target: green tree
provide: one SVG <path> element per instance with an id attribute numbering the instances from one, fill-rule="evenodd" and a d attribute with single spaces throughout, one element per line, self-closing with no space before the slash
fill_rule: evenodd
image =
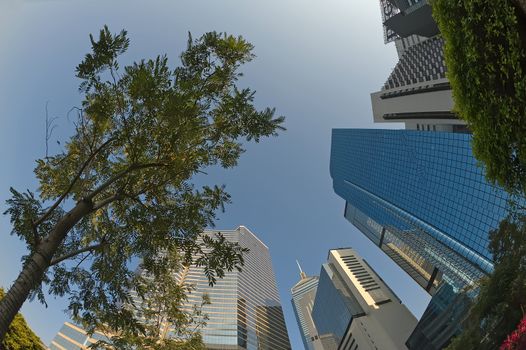
<path id="1" fill-rule="evenodd" d="M 45 349 L 39 337 L 30 329 L 22 315 L 18 313 L 11 324 L 5 337 L 0 347 L 1 349 L 10 350 L 43 350 Z M 0 287 L 0 299 L 4 298 L 4 290 Z"/>
<path id="2" fill-rule="evenodd" d="M 523 12 L 518 9 L 526 6 L 524 0 L 432 0 L 433 15 L 445 40 L 445 59 L 452 88 L 456 111 L 462 119 L 466 120 L 473 133 L 473 151 L 476 157 L 485 164 L 487 178 L 498 183 L 512 192 L 526 193 L 526 56 L 524 43 L 526 43 L 526 23 Z"/>
<path id="3" fill-rule="evenodd" d="M 214 240 L 197 243 L 196 238 L 204 227 L 213 225 L 215 214 L 230 198 L 223 187 L 214 186 L 197 189 L 190 182 L 193 175 L 213 165 L 234 167 L 243 150 L 242 141 L 259 141 L 261 137 L 275 135 L 282 129 L 283 117 L 274 117 L 274 109 L 257 110 L 253 104 L 254 92 L 247 88 L 241 89 L 237 86 L 240 65 L 253 60 L 253 46 L 242 38 L 210 32 L 195 40 L 189 36 L 187 49 L 181 54 L 181 65 L 171 70 L 166 55 L 136 62 L 121 69 L 117 58 L 128 49 L 129 43 L 125 30 L 114 35 L 104 26 L 97 40 L 90 36 L 92 50 L 76 68 L 83 99 L 76 123 L 76 131 L 66 143 L 62 153 L 38 160 L 35 172 L 40 184 L 37 193 L 11 190 L 12 196 L 7 202 L 14 234 L 27 243 L 28 252 L 20 274 L 0 304 L 0 340 L 4 337 L 9 325 L 26 299 L 32 295 L 45 302 L 43 285 L 53 295 L 69 297 L 69 313 L 89 324 L 95 324 L 101 319 L 117 330 L 141 328 L 133 312 L 118 305 L 131 302 L 128 291 L 139 289 L 138 282 L 130 268 L 132 260 L 140 259 L 145 269 L 155 276 L 162 275 L 163 268 L 156 258 L 160 251 L 185 251 L 185 263 L 190 264 L 195 252 L 202 252 L 201 258 L 197 261 L 208 273 L 211 283 L 226 271 L 241 267 L 243 253 L 239 245 Z"/>
<path id="4" fill-rule="evenodd" d="M 464 323 L 464 331 L 456 338 L 452 342 L 448 349 L 452 350 L 483 349 L 498 349 L 509 333 L 513 332 L 522 318 L 526 310 L 526 216 L 522 214 L 514 214 L 501 222 L 498 228 L 490 233 L 490 250 L 494 257 L 495 267 L 494 272 L 482 281 L 479 294 L 470 310 L 469 314 Z"/>
<path id="5" fill-rule="evenodd" d="M 184 265 L 179 252 L 168 252 L 159 254 L 156 263 L 164 268 L 158 273 L 152 274 L 140 269 L 137 274 L 137 295 L 141 297 L 141 302 L 127 304 L 126 307 L 141 320 L 139 333 L 134 327 L 125 327 L 120 330 L 114 330 L 109 327 L 111 314 L 101 315 L 98 324 L 86 324 L 89 331 L 97 330 L 107 335 L 110 341 L 100 341 L 92 347 L 128 349 L 170 350 L 174 349 L 202 350 L 206 349 L 199 331 L 205 325 L 208 317 L 203 311 L 203 307 L 211 303 L 207 294 L 203 295 L 200 305 L 194 305 L 190 309 L 181 307 L 188 301 L 188 294 L 194 290 L 195 286 L 177 278 L 177 273 L 184 274 L 189 267 Z M 216 241 L 221 242 L 225 238 L 219 234 Z"/>

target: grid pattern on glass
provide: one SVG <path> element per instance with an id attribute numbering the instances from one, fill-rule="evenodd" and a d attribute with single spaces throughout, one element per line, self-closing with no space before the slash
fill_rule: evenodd
<path id="1" fill-rule="evenodd" d="M 450 342 L 451 338 L 461 332 L 462 328 L 462 322 L 472 303 L 468 295 L 461 293 L 456 293 L 452 287 L 445 282 L 439 288 L 437 292 L 433 297 L 430 302 L 416 327 L 406 342 L 408 349 L 420 349 L 424 348 L 432 350 L 444 349 Z"/>
<path id="2" fill-rule="evenodd" d="M 312 316 L 319 334 L 323 339 L 330 338 L 332 343 L 339 344 L 344 335 L 347 328 L 353 317 L 351 312 L 347 307 L 344 298 L 341 294 L 341 291 L 334 284 L 332 279 L 333 273 L 328 263 L 322 265 L 319 281 L 318 289 L 316 295 Z"/>
<path id="3" fill-rule="evenodd" d="M 214 236 L 220 232 L 228 242 L 235 242 L 251 250 L 244 257 L 245 264 L 240 272 L 236 270 L 228 272 L 211 287 L 202 267 L 192 266 L 183 269 L 175 274 L 179 282 L 193 286 L 193 290 L 188 296 L 188 300 L 181 306 L 183 310 L 191 312 L 194 306 L 200 306 L 205 294 L 209 297 L 211 304 L 203 307 L 203 314 L 207 315 L 206 325 L 200 329 L 205 345 L 210 349 L 219 349 L 290 350 L 290 344 L 273 272 L 268 247 L 246 228 L 241 225 L 238 229 L 225 231 L 204 231 L 204 235 Z M 167 336 L 173 335 L 174 331 L 170 325 L 164 325 L 167 329 Z M 138 296 L 132 292 L 136 304 L 141 302 Z"/>
<path id="4" fill-rule="evenodd" d="M 400 232 L 413 230 L 430 235 L 438 232 L 455 244 L 458 254 L 488 272 L 487 261 L 492 261 L 488 249 L 488 232 L 496 228 L 507 213 L 509 196 L 505 191 L 488 183 L 481 168 L 473 156 L 470 147 L 471 135 L 442 132 L 425 132 L 406 130 L 334 129 L 333 133 L 330 168 L 335 192 L 380 225 L 394 227 Z M 394 206 L 398 209 L 398 215 L 392 215 Z M 374 236 L 374 231 L 368 230 L 368 237 Z M 406 217 L 401 220 L 402 212 Z"/>
<path id="5" fill-rule="evenodd" d="M 463 257 L 443 244 L 423 230 L 413 228 L 413 229 L 400 230 L 396 228 L 406 224 L 401 218 L 394 216 L 389 218 L 391 223 L 400 220 L 400 224 L 383 227 L 361 212 L 347 201 L 345 216 L 348 220 L 361 230 L 365 227 L 371 235 L 375 235 L 374 242 L 405 271 L 418 283 L 433 295 L 440 282 L 444 280 L 451 284 L 458 291 L 466 286 L 475 284 L 480 278 L 484 276 L 484 272 L 468 261 Z M 391 214 L 386 208 L 380 206 L 374 207 L 370 213 L 376 213 L 384 215 Z"/>

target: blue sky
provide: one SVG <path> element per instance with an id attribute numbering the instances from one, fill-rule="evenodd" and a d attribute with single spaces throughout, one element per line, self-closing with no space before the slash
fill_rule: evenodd
<path id="1" fill-rule="evenodd" d="M 213 169 L 202 181 L 226 185 L 234 200 L 219 217 L 217 228 L 232 229 L 243 223 L 259 236 L 270 248 L 293 350 L 303 348 L 290 303 L 290 288 L 300 279 L 295 260 L 299 260 L 307 274 L 318 274 L 330 248 L 352 246 L 369 262 L 418 318 L 430 299 L 414 282 L 343 218 L 344 201 L 334 194 L 329 173 L 330 129 L 343 127 L 384 128 L 388 125 L 373 125 L 369 93 L 378 90 L 396 63 L 395 46 L 383 44 L 379 4 L 376 0 L 269 0 L 261 1 L 239 0 L 177 0 L 123 1 L 1 0 L 0 5 L 0 150 L 0 211 L 4 211 L 9 187 L 36 189 L 37 185 L 32 172 L 36 159 L 44 156 L 45 106 L 48 100 L 50 115 L 59 117 L 51 148 L 53 152 L 60 151 L 54 140 L 65 140 L 72 130 L 65 113 L 80 102 L 74 68 L 89 49 L 88 34 L 97 32 L 106 23 L 113 32 L 126 28 L 131 39 L 130 51 L 123 57 L 123 63 L 166 53 L 173 66 L 177 65 L 179 53 L 183 50 L 189 30 L 195 37 L 207 31 L 215 30 L 243 36 L 255 45 L 256 60 L 244 67 L 242 84 L 257 90 L 256 103 L 259 107 L 275 106 L 278 114 L 286 116 L 287 131 L 277 138 L 266 139 L 259 144 L 251 144 L 234 170 Z M 67 317 L 63 311 L 68 300 L 49 297 L 48 309 L 36 302 L 26 302 L 22 311 L 30 325 L 47 345 Z M 0 285 L 8 287 L 19 272 L 21 256 L 25 254 L 24 245 L 11 235 L 8 217 L 0 216 Z"/>

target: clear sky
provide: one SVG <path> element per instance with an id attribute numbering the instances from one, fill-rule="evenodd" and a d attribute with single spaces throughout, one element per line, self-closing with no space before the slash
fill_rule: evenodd
<path id="1" fill-rule="evenodd" d="M 78 82 L 74 75 L 74 68 L 89 49 L 88 33 L 96 33 L 105 23 L 115 32 L 127 28 L 131 42 L 130 50 L 123 58 L 123 63 L 167 53 L 174 67 L 186 42 L 188 30 L 196 37 L 207 31 L 215 30 L 243 36 L 255 45 L 256 60 L 242 68 L 245 75 L 242 84 L 257 90 L 256 103 L 259 107 L 275 106 L 278 113 L 286 116 L 287 131 L 277 138 L 263 140 L 260 144 L 250 145 L 234 170 L 215 169 L 199 181 L 226 185 L 234 200 L 217 223 L 216 228 L 232 229 L 243 223 L 269 245 L 293 350 L 303 348 L 290 302 L 290 288 L 300 279 L 295 260 L 299 260 L 308 275 L 318 274 L 330 248 L 352 246 L 369 262 L 418 318 L 430 299 L 415 283 L 349 223 L 343 217 L 344 201 L 333 193 L 329 171 L 330 139 L 332 127 L 387 128 L 387 125 L 373 125 L 369 93 L 379 89 L 396 63 L 396 52 L 393 45 L 384 45 L 378 0 L 259 0 L 150 0 L 146 1 L 0 0 L 0 211 L 4 211 L 9 187 L 35 190 L 37 185 L 32 172 L 36 159 L 45 156 L 45 104 L 49 101 L 49 115 L 59 117 L 51 148 L 54 153 L 60 149 L 55 140 L 65 140 L 72 128 L 65 115 L 72 106 L 79 105 Z M 48 297 L 48 309 L 37 302 L 27 302 L 22 311 L 31 326 L 47 345 L 68 316 L 63 313 L 67 300 Z M 24 245 L 11 235 L 8 217 L 0 216 L 0 285 L 8 287 L 19 272 Z"/>

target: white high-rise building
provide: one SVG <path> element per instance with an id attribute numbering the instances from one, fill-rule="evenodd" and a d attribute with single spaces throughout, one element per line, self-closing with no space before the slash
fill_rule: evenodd
<path id="1" fill-rule="evenodd" d="M 211 304 L 204 307 L 203 311 L 209 318 L 205 327 L 201 329 L 203 340 L 208 349 L 219 350 L 239 350 L 243 349 L 266 350 L 290 350 L 290 345 L 271 260 L 269 249 L 257 236 L 244 226 L 240 226 L 234 230 L 205 231 L 204 234 L 212 236 L 219 232 L 230 242 L 237 242 L 241 247 L 251 249 L 244 256 L 244 265 L 241 272 L 237 271 L 226 272 L 224 277 L 211 287 L 202 267 L 191 266 L 182 273 L 183 282 L 195 285 L 195 289 L 189 296 L 188 303 L 184 306 L 189 309 L 195 304 L 200 305 L 204 293 L 209 296 Z"/>
<path id="2" fill-rule="evenodd" d="M 417 320 L 408 309 L 385 283 L 365 261 L 351 248 L 330 250 L 327 264 L 323 264 L 320 274 L 312 315 L 314 322 L 324 350 L 386 350 L 407 349 L 405 342 L 417 324 Z"/>
<path id="3" fill-rule="evenodd" d="M 300 331 L 304 345 L 306 350 L 324 350 L 317 332 L 312 316 L 312 311 L 319 279 L 318 276 L 307 276 L 302 270 L 298 262 L 298 266 L 300 269 L 300 281 L 291 288 L 292 300 L 291 300 L 293 308 Z"/>
<path id="4" fill-rule="evenodd" d="M 244 254 L 244 265 L 241 271 L 235 270 L 225 273 L 224 278 L 218 278 L 214 285 L 210 286 L 203 267 L 191 266 L 184 268 L 177 272 L 178 283 L 192 285 L 193 289 L 188 299 L 180 308 L 191 313 L 194 306 L 201 306 L 204 294 L 208 296 L 211 304 L 203 306 L 202 311 L 208 318 L 205 325 L 200 330 L 205 346 L 211 350 L 287 350 L 291 349 L 268 247 L 243 225 L 234 230 L 206 231 L 202 234 L 213 237 L 220 232 L 227 241 L 237 243 L 244 248 L 248 248 L 249 252 Z M 50 346 L 54 350 L 76 350 L 85 349 L 101 337 L 96 334 L 90 338 L 83 329 L 71 324 L 66 323 Z M 170 338 L 172 329 L 171 325 L 163 323 L 161 333 Z M 132 296 L 137 304 L 141 299 L 132 291 Z M 146 323 L 152 320 L 142 319 Z"/>

